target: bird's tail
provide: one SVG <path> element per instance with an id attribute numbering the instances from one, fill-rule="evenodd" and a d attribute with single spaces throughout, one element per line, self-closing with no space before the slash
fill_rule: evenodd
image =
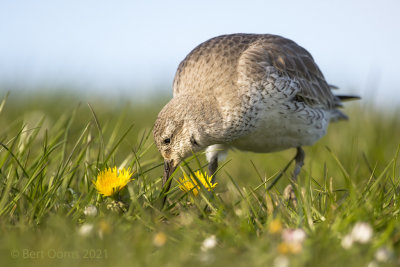
<path id="1" fill-rule="evenodd" d="M 333 122 L 340 120 L 348 120 L 349 118 L 345 113 L 338 109 L 333 109 L 332 111 L 331 109 L 330 116 L 330 121 Z"/>
<path id="2" fill-rule="evenodd" d="M 350 101 L 357 100 L 361 99 L 361 97 L 356 95 L 336 95 L 336 98 L 337 96 L 340 100 L 341 101 L 345 102 L 346 101 Z"/>
<path id="3" fill-rule="evenodd" d="M 344 120 L 348 120 L 349 118 L 345 113 L 338 109 L 338 108 L 343 107 L 342 102 L 357 100 L 361 99 L 361 97 L 356 95 L 335 95 L 336 99 L 337 97 L 336 108 L 331 111 L 331 121 Z"/>

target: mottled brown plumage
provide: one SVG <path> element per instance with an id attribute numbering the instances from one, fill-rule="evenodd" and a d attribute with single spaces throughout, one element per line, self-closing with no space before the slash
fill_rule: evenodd
<path id="1" fill-rule="evenodd" d="M 341 101 L 333 95 L 331 89 L 310 53 L 294 42 L 280 36 L 268 34 L 259 35 L 255 34 L 232 34 L 213 38 L 197 46 L 179 65 L 173 84 L 174 95 L 187 91 L 193 92 L 198 91 L 213 93 L 219 89 L 235 88 L 249 79 L 254 80 L 264 79 L 265 67 L 270 66 L 296 80 L 300 83 L 301 90 L 297 95 L 310 105 L 321 106 L 328 108 L 336 107 Z"/>

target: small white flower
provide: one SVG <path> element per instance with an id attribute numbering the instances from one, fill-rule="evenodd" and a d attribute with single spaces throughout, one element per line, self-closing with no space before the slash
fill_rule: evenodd
<path id="1" fill-rule="evenodd" d="M 378 267 L 377 263 L 374 261 L 372 261 L 368 263 L 367 267 Z"/>
<path id="2" fill-rule="evenodd" d="M 300 229 L 284 229 L 282 233 L 282 237 L 285 242 L 290 243 L 301 243 L 305 240 L 306 236 L 306 234 L 304 230 Z"/>
<path id="3" fill-rule="evenodd" d="M 234 211 L 237 216 L 240 217 L 244 214 L 243 213 L 242 209 L 235 209 Z"/>
<path id="4" fill-rule="evenodd" d="M 353 228 L 351 234 L 353 241 L 365 244 L 366 243 L 368 243 L 371 239 L 373 234 L 373 230 L 369 223 L 362 222 L 358 222 Z"/>
<path id="5" fill-rule="evenodd" d="M 288 267 L 289 265 L 289 259 L 285 256 L 277 256 L 279 257 L 275 258 L 274 263 L 274 267 Z"/>
<path id="6" fill-rule="evenodd" d="M 84 223 L 84 225 L 83 223 L 79 229 L 79 234 L 82 236 L 88 236 L 92 231 L 94 227 L 93 224 Z"/>
<path id="7" fill-rule="evenodd" d="M 353 243 L 353 239 L 351 235 L 349 234 L 347 235 L 342 239 L 341 244 L 343 248 L 348 249 L 352 247 Z"/>
<path id="8" fill-rule="evenodd" d="M 213 235 L 209 237 L 204 240 L 202 244 L 201 249 L 202 251 L 206 251 L 215 247 L 217 243 L 217 240 L 215 235 Z"/>
<path id="9" fill-rule="evenodd" d="M 98 212 L 96 206 L 92 205 L 88 205 L 90 206 L 85 207 L 84 212 L 85 215 L 90 217 L 94 217 L 96 216 Z"/>
<path id="10" fill-rule="evenodd" d="M 387 262 L 391 256 L 391 253 L 387 248 L 383 247 L 379 249 L 378 249 L 375 254 L 375 259 L 380 262 Z"/>

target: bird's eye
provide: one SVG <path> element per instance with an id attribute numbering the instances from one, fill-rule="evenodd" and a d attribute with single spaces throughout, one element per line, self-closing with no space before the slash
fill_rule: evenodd
<path id="1" fill-rule="evenodd" d="M 170 138 L 166 138 L 165 140 L 164 138 L 164 142 L 163 140 L 164 144 L 170 144 Z"/>
<path id="2" fill-rule="evenodd" d="M 198 146 L 199 146 L 199 145 L 195 139 L 193 135 L 190 140 L 193 145 Z"/>

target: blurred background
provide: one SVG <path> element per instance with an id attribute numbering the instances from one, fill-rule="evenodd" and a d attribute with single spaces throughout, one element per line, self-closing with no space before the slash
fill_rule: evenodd
<path id="1" fill-rule="evenodd" d="M 151 1 L 57 0 L 0 0 L 0 230 L 0 266 L 127 266 L 164 266 L 199 265 L 226 266 L 267 265 L 320 266 L 371 266 L 399 264 L 400 230 L 399 224 L 400 108 L 399 84 L 400 42 L 400 0 L 338 0 L 334 1 L 288 0 Z M 306 162 L 300 174 L 297 209 L 285 204 L 280 194 L 290 182 L 293 163 L 272 190 L 266 189 L 295 155 L 294 149 L 268 154 L 244 153 L 236 150 L 230 151 L 217 175 L 217 198 L 209 198 L 219 211 L 210 213 L 199 204 L 190 207 L 174 181 L 171 197 L 174 208 L 165 212 L 157 212 L 163 172 L 163 160 L 153 141 L 152 127 L 159 111 L 172 95 L 172 83 L 178 63 L 198 44 L 218 35 L 238 32 L 278 34 L 294 40 L 312 54 L 329 83 L 340 87 L 340 94 L 359 94 L 363 100 L 346 103 L 344 110 L 351 120 L 332 124 L 327 134 L 316 145 L 306 148 Z M 105 166 L 132 167 L 135 180 L 127 186 L 131 207 L 125 215 L 109 213 L 91 183 Z M 297 256 L 287 255 L 288 263 L 278 263 L 281 238 L 269 230 L 272 218 L 281 219 L 285 228 L 301 228 L 308 232 L 303 252 Z M 373 242 L 344 250 L 340 245 L 340 238 L 348 235 L 353 224 L 360 221 L 369 222 L 374 228 Z M 93 248 L 109 250 L 110 260 L 68 258 L 72 253 Z M 207 253 L 200 246 L 211 233 L 217 236 L 217 246 Z M 34 257 L 55 249 L 64 255 L 55 259 Z M 195 159 L 190 163 L 193 170 L 206 165 L 205 156 L 199 152 L 199 165 Z M 98 206 L 98 215 L 91 218 L 84 212 L 89 205 Z M 375 261 L 380 250 L 387 249 L 389 262 Z M 153 241 L 160 233 L 165 235 L 166 245 L 162 248 Z M 82 227 L 92 225 L 92 233 L 82 235 Z M 31 257 L 14 255 L 29 248 Z M 174 176 L 175 181 L 184 175 L 179 171 Z"/>
<path id="2" fill-rule="evenodd" d="M 396 107 L 400 102 L 398 81 L 400 56 L 400 2 L 395 0 L 315 1 L 231 1 L 115 1 L 83 0 L 55 1 L 17 1 L 1 1 L 0 7 L 0 90 L 35 93 L 39 91 L 54 92 L 59 91 L 88 96 L 101 96 L 123 98 L 138 102 L 161 95 L 168 97 L 172 94 L 171 84 L 178 64 L 196 45 L 212 37 L 223 34 L 240 32 L 251 33 L 273 33 L 292 39 L 305 48 L 312 54 L 329 82 L 340 87 L 343 93 L 355 93 L 380 107 Z"/>

